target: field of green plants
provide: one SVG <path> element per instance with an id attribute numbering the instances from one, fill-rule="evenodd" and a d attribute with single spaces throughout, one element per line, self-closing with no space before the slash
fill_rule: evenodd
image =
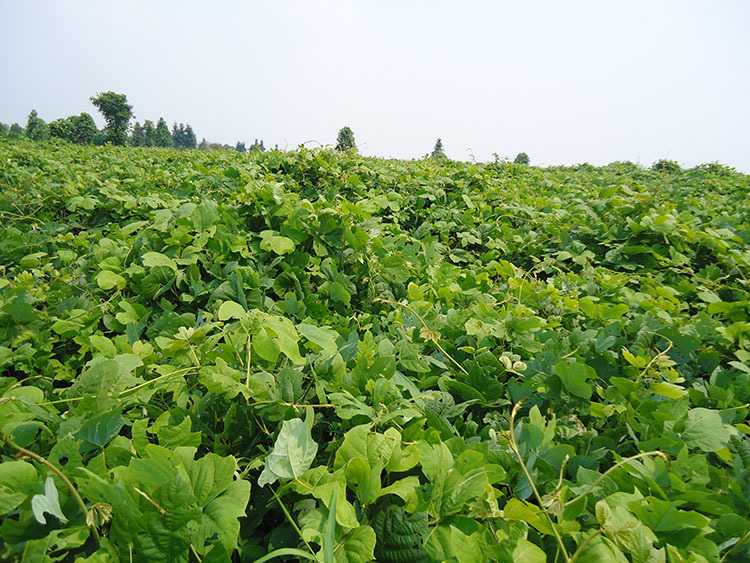
<path id="1" fill-rule="evenodd" d="M 1 140 L 0 145 L 0 561 L 119 562 L 318 561 L 325 562 L 714 562 L 750 560 L 750 177 L 715 164 L 683 170 L 669 162 L 647 169 L 630 163 L 545 169 L 503 162 L 483 165 L 440 160 L 388 161 L 323 150 L 258 153 L 93 147 Z"/>

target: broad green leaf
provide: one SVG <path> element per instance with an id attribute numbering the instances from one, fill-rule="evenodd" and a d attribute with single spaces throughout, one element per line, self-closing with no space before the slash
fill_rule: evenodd
<path id="1" fill-rule="evenodd" d="M 289 319 L 282 317 L 272 315 L 268 315 L 264 320 L 264 326 L 267 330 L 271 331 L 276 338 L 280 351 L 284 354 L 294 363 L 302 366 L 306 361 L 300 355 L 298 346 L 299 336 L 295 327 Z"/>
<path id="2" fill-rule="evenodd" d="M 685 427 L 682 437 L 688 447 L 695 448 L 708 452 L 717 452 L 727 445 L 734 432 L 732 427 L 723 423 L 720 415 L 718 411 L 699 407 L 688 411 Z"/>
<path id="3" fill-rule="evenodd" d="M 173 259 L 163 254 L 151 251 L 144 254 L 141 259 L 144 266 L 151 268 L 158 266 L 162 266 L 167 267 L 177 272 L 177 265 Z"/>
<path id="4" fill-rule="evenodd" d="M 553 535 L 553 531 L 545 517 L 540 512 L 539 508 L 535 506 L 512 497 L 506 504 L 503 509 L 504 518 L 511 520 L 519 520 L 525 522 L 545 534 L 549 535 Z"/>
<path id="5" fill-rule="evenodd" d="M 576 360 L 560 360 L 555 365 L 555 373 L 560 379 L 566 390 L 573 395 L 586 399 L 590 399 L 593 391 L 591 386 L 586 380 L 596 375 L 590 367 Z"/>
<path id="6" fill-rule="evenodd" d="M 365 461 L 368 467 L 374 467 L 379 464 L 382 469 L 388 463 L 394 449 L 400 445 L 400 434 L 396 431 L 392 431 L 399 436 L 371 433 L 371 425 L 365 424 L 351 429 L 344 436 L 344 440 L 341 446 L 337 449 L 333 465 L 335 469 L 342 467 L 352 459 L 361 458 Z"/>
<path id="7" fill-rule="evenodd" d="M 97 286 L 106 291 L 116 288 L 120 290 L 124 289 L 127 283 L 126 279 L 122 276 L 108 270 L 102 270 L 96 277 Z"/>
<path id="8" fill-rule="evenodd" d="M 384 563 L 397 563 L 403 561 L 411 561 L 415 563 L 422 563 L 427 560 L 428 554 L 424 543 L 429 534 L 428 519 L 428 514 L 424 512 L 412 514 L 407 513 L 404 508 L 393 504 L 391 504 L 375 513 L 372 523 L 377 539 L 375 555 L 377 561 Z"/>
<path id="9" fill-rule="evenodd" d="M 310 431 L 313 415 L 308 411 L 306 422 L 299 418 L 283 421 L 281 430 L 269 455 L 267 456 L 264 469 L 259 478 L 258 483 L 261 486 L 274 483 L 277 479 L 294 479 L 305 473 L 310 467 L 315 458 L 318 447 L 317 443 L 312 440 Z"/>
<path id="10" fill-rule="evenodd" d="M 263 250 L 271 250 L 279 255 L 287 254 L 293 251 L 295 247 L 294 242 L 288 237 L 278 235 L 276 231 L 267 230 L 260 233 L 261 239 L 260 248 Z"/>
<path id="11" fill-rule="evenodd" d="M 246 508 L 250 498 L 251 487 L 250 482 L 243 480 L 231 481 L 224 493 L 207 504 L 204 509 L 204 514 L 213 522 L 213 530 L 218 536 L 218 541 L 230 552 L 236 549 L 240 530 L 240 523 L 239 518 L 245 516 Z"/>
<path id="12" fill-rule="evenodd" d="M 528 563 L 546 563 L 547 559 L 545 552 L 537 545 L 523 538 L 518 540 L 518 542 L 512 553 L 513 561 Z"/>
<path id="13" fill-rule="evenodd" d="M 651 384 L 650 388 L 654 393 L 672 399 L 678 399 L 687 394 L 687 390 L 680 386 L 675 384 L 664 382 L 655 382 Z"/>
<path id="14" fill-rule="evenodd" d="M 7 461 L 0 464 L 0 515 L 4 515 L 16 508 L 29 497 L 31 493 L 36 486 L 38 479 L 37 471 L 32 464 L 25 461 Z"/>
<path id="15" fill-rule="evenodd" d="M 226 321 L 232 319 L 244 319 L 247 315 L 245 309 L 238 303 L 231 301 L 225 301 L 220 305 L 218 312 L 218 317 L 220 321 Z"/>
<path id="16" fill-rule="evenodd" d="M 324 357 L 330 357 L 338 352 L 337 340 L 339 336 L 335 330 L 327 327 L 319 327 L 312 325 L 301 323 L 297 327 L 298 332 L 308 340 L 321 348 Z"/>
<path id="17" fill-rule="evenodd" d="M 124 424 L 120 411 L 112 411 L 110 412 L 101 414 L 87 421 L 78 433 L 77 437 L 100 449 L 108 443 L 117 435 Z"/>
<path id="18" fill-rule="evenodd" d="M 376 544 L 376 536 L 374 530 L 368 525 L 363 525 L 352 530 L 344 536 L 337 547 L 335 554 L 335 561 L 338 563 L 368 563 L 374 559 L 374 551 Z"/>

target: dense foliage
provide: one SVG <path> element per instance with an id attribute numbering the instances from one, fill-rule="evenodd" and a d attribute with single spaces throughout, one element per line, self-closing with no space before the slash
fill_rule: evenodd
<path id="1" fill-rule="evenodd" d="M 431 159 L 406 164 L 320 150 L 253 153 L 53 145 L 2 139 L 0 154 L 0 560 L 16 561 L 207 561 L 254 560 L 269 554 L 293 560 L 410 562 L 433 561 L 738 561 L 750 558 L 750 427 L 747 420 L 750 397 L 750 179 L 720 165 L 649 171 L 628 163 L 544 169 L 508 163 L 474 165 Z"/>

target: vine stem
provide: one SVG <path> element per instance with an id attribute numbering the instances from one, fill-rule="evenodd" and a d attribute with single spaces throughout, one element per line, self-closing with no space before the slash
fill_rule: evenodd
<path id="1" fill-rule="evenodd" d="M 52 463 L 42 456 L 32 451 L 17 445 L 9 436 L 5 436 L 5 442 L 9 445 L 14 448 L 22 454 L 44 465 L 52 471 L 57 476 L 62 480 L 78 504 L 84 515 L 88 515 L 88 509 L 85 503 L 75 487 L 65 474 Z M 98 544 L 99 536 L 98 531 L 94 525 L 89 525 L 96 537 Z"/>
<path id="2" fill-rule="evenodd" d="M 523 400 L 515 405 L 511 413 L 509 428 L 509 443 L 512 449 L 519 461 L 521 468 L 530 484 L 533 492 L 552 530 L 566 562 L 570 563 L 571 560 L 568 554 L 563 541 L 553 521 L 544 505 L 542 498 L 525 464 L 515 439 L 515 418 L 523 403 Z"/>
<path id="3" fill-rule="evenodd" d="M 603 533 L 603 529 L 599 529 L 593 533 L 580 545 L 574 553 L 570 560 L 571 563 L 573 563 L 577 558 L 594 538 Z"/>
<path id="4" fill-rule="evenodd" d="M 597 486 L 610 474 L 617 469 L 630 462 L 639 459 L 652 456 L 657 456 L 669 461 L 669 457 L 664 453 L 660 451 L 649 451 L 651 452 L 646 452 L 635 455 L 622 460 L 610 468 L 598 478 L 582 493 L 570 501 L 566 503 L 567 507 L 577 502 L 582 499 L 592 491 Z"/>
<path id="5" fill-rule="evenodd" d="M 425 328 L 433 333 L 424 320 L 413 308 L 406 304 L 381 298 L 377 298 L 373 301 L 381 302 L 402 307 L 406 309 L 416 316 Z M 468 375 L 468 373 L 459 362 L 458 362 L 449 354 L 446 351 L 441 345 L 437 339 L 430 339 L 430 341 L 434 342 L 438 349 L 456 365 L 464 374 Z"/>

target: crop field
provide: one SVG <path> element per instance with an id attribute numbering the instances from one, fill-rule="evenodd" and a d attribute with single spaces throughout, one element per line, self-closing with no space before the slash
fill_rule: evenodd
<path id="1" fill-rule="evenodd" d="M 319 149 L 258 153 L 80 146 L 0 139 L 0 561 L 128 562 L 310 561 L 333 562 L 707 562 L 750 561 L 750 177 L 716 164 L 684 169 L 666 161 L 648 169 L 630 163 L 549 168 L 507 163 L 472 164 L 440 159 L 390 161 Z"/>

